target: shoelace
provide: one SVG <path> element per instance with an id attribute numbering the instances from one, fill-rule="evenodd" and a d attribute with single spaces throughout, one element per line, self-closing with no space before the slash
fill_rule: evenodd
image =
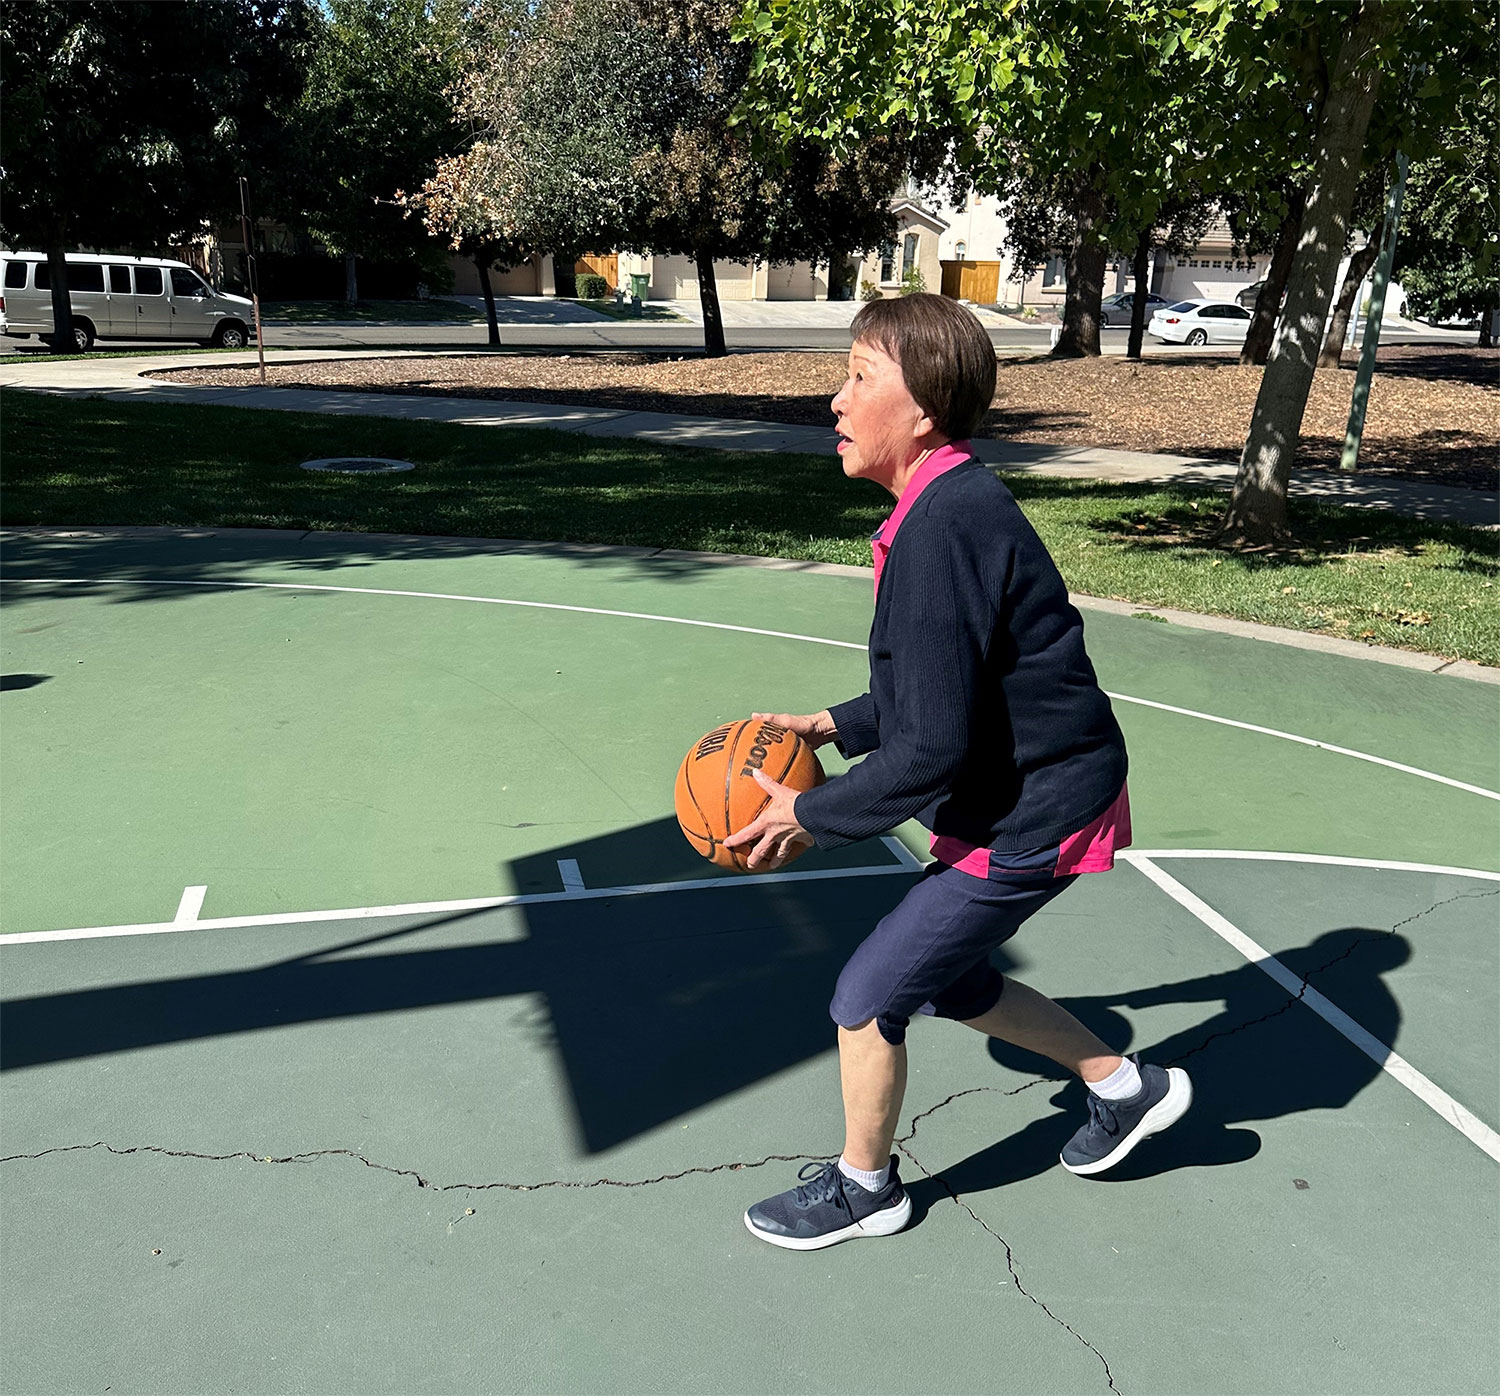
<path id="1" fill-rule="evenodd" d="M 821 1163 L 813 1162 L 803 1166 L 798 1175 L 800 1180 L 807 1180 L 795 1190 L 794 1205 L 804 1208 L 821 1203 L 831 1203 L 844 1211 L 849 1211 L 848 1202 L 841 1183 L 836 1162 Z"/>
<path id="2" fill-rule="evenodd" d="M 1115 1113 L 1108 1102 L 1090 1093 L 1087 1098 L 1091 1124 L 1112 1136 L 1118 1133 L 1119 1127 Z"/>

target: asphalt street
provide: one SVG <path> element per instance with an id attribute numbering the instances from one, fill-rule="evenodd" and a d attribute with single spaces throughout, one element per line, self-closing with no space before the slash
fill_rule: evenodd
<path id="1" fill-rule="evenodd" d="M 485 324 L 270 324 L 265 327 L 266 346 L 298 349 L 395 346 L 454 350 L 484 348 L 488 342 Z M 693 322 L 636 324 L 619 322 L 501 325 L 502 347 L 580 350 L 657 350 L 701 351 L 704 331 Z M 785 325 L 726 326 L 726 342 L 734 350 L 846 350 L 849 343 L 848 327 Z M 1046 352 L 1050 342 L 1049 327 L 987 326 L 993 343 L 999 350 Z M 1382 344 L 1468 344 L 1474 339 L 1472 333 L 1423 329 L 1404 330 L 1388 324 L 1382 334 Z M 1146 352 L 1151 355 L 1193 356 L 1225 353 L 1231 346 L 1213 345 L 1200 349 L 1161 344 L 1147 337 Z M 0 354 L 36 354 L 48 351 L 37 340 L 0 339 Z M 1102 330 L 1104 353 L 1124 354 L 1129 331 L 1124 326 Z M 170 347 L 174 341 L 101 341 L 102 348 Z"/>

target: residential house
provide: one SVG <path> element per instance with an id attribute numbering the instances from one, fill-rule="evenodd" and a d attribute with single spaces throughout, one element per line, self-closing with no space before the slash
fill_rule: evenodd
<path id="1" fill-rule="evenodd" d="M 1007 227 L 997 198 L 972 192 L 957 202 L 910 186 L 895 199 L 896 238 L 866 255 L 855 254 L 832 280 L 829 265 L 715 262 L 716 283 L 721 300 L 764 301 L 841 299 L 857 296 L 872 286 L 885 297 L 899 294 L 911 269 L 916 268 L 926 289 L 975 303 L 1008 307 L 1061 307 L 1066 291 L 1067 251 L 1057 251 L 1040 266 L 1022 266 L 1006 244 Z M 1227 221 L 1216 219 L 1193 252 L 1179 257 L 1157 250 L 1153 255 L 1149 290 L 1170 299 L 1199 298 L 1230 299 L 1265 276 L 1270 257 L 1236 254 Z M 622 252 L 580 259 L 575 270 L 602 273 L 611 287 L 628 286 L 632 276 L 645 276 L 648 300 L 697 299 L 698 280 L 695 262 L 687 256 Z M 551 258 L 534 258 L 530 264 L 511 270 L 493 269 L 490 276 L 496 295 L 556 295 L 556 279 Z M 1131 289 L 1134 281 L 1130 261 L 1121 259 L 1107 263 L 1105 294 Z M 478 276 L 471 260 L 454 257 L 455 294 L 479 295 Z"/>
<path id="2" fill-rule="evenodd" d="M 721 301 L 802 301 L 853 298 L 865 284 L 876 287 L 883 295 L 898 295 L 910 270 L 915 267 L 928 289 L 938 290 L 942 279 L 939 243 L 947 225 L 927 201 L 905 194 L 893 206 L 898 225 L 894 240 L 867 256 L 844 259 L 833 276 L 830 264 L 715 261 L 715 281 Z M 577 262 L 574 273 L 593 272 L 604 276 L 611 288 L 630 287 L 632 277 L 645 276 L 648 300 L 697 300 L 699 289 L 696 263 L 686 255 L 621 252 L 586 256 Z M 557 276 L 551 257 L 541 257 L 518 269 L 491 268 L 493 292 L 508 295 L 555 295 Z M 481 295 L 477 270 L 471 260 L 454 255 L 450 261 L 456 295 Z"/>

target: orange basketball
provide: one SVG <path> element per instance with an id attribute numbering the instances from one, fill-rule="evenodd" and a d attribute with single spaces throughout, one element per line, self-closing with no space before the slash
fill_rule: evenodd
<path id="1" fill-rule="evenodd" d="M 812 747 L 791 731 L 767 720 L 748 719 L 723 725 L 706 734 L 686 755 L 677 774 L 675 797 L 676 816 L 685 836 L 697 851 L 719 867 L 746 871 L 747 850 L 727 850 L 722 840 L 755 821 L 770 800 L 752 774 L 758 768 L 773 780 L 802 792 L 824 782 L 824 773 Z"/>

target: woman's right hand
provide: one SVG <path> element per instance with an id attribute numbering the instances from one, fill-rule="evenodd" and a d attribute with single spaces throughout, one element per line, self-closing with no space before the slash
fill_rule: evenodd
<path id="1" fill-rule="evenodd" d="M 794 733 L 814 749 L 835 739 L 837 734 L 835 724 L 828 709 L 814 715 L 796 715 L 756 712 L 751 715 L 754 721 L 769 721 Z"/>

